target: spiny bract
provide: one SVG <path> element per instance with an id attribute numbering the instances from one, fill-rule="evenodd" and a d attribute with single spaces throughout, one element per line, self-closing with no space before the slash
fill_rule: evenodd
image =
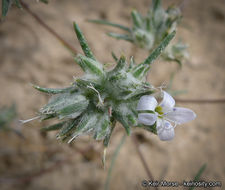
<path id="1" fill-rule="evenodd" d="M 176 29 L 178 23 L 181 18 L 181 13 L 179 9 L 171 5 L 167 10 L 164 10 L 161 4 L 161 0 L 153 0 L 152 5 L 149 10 L 146 16 L 143 16 L 135 10 L 131 11 L 131 16 L 133 24 L 132 28 L 127 27 L 122 25 L 110 22 L 103 20 L 88 20 L 91 22 L 99 24 L 107 25 L 119 28 L 126 32 L 125 34 L 108 33 L 109 36 L 119 39 L 125 40 L 135 44 L 139 47 L 147 50 L 151 52 L 154 48 L 160 44 L 164 37 Z M 180 42 L 173 45 L 169 45 L 166 49 L 162 54 L 162 58 L 169 61 L 174 61 L 181 64 L 182 60 L 186 59 L 188 56 L 187 47 L 188 46 Z"/>
<path id="2" fill-rule="evenodd" d="M 107 146 L 112 132 L 117 121 L 121 123 L 129 136 L 130 132 L 130 126 L 147 128 L 150 131 L 155 132 L 155 126 L 144 126 L 137 123 L 138 119 L 137 118 L 138 114 L 136 110 L 137 102 L 142 95 L 153 93 L 153 88 L 149 83 L 145 82 L 145 78 L 152 62 L 158 57 L 168 44 L 175 34 L 175 32 L 170 33 L 145 61 L 137 65 L 131 57 L 129 66 L 124 56 L 122 56 L 118 59 L 113 55 L 117 63 L 113 70 L 105 71 L 102 64 L 95 58 L 77 24 L 74 23 L 74 28 L 79 41 L 85 55 L 76 55 L 75 60 L 83 70 L 85 73 L 83 77 L 75 79 L 75 80 L 70 87 L 59 89 L 42 88 L 38 86 L 33 86 L 38 90 L 53 95 L 49 101 L 39 112 L 41 120 L 44 120 L 52 118 L 58 118 L 60 122 L 42 129 L 43 131 L 58 130 L 57 138 L 70 142 L 80 135 L 93 134 L 94 139 L 99 140 L 103 140 L 105 146 Z"/>

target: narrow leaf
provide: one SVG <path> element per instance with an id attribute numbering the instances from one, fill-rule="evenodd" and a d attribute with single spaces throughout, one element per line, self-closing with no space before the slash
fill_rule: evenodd
<path id="1" fill-rule="evenodd" d="M 111 136 L 116 124 L 116 120 L 111 121 L 111 124 L 112 122 L 110 129 L 110 133 L 106 135 L 106 136 L 103 141 L 103 143 L 104 147 L 108 147 L 108 146 L 110 139 Z"/>
<path id="2" fill-rule="evenodd" d="M 149 89 L 141 88 L 143 89 L 138 89 L 135 91 L 131 93 L 124 97 L 124 100 L 129 100 L 127 99 L 132 100 L 136 100 L 140 98 L 142 96 L 152 94 L 154 92 L 153 89 Z"/>
<path id="3" fill-rule="evenodd" d="M 161 4 L 161 0 L 152 0 L 153 7 L 152 5 L 153 9 L 153 11 L 156 11 L 159 7 L 160 9 Z"/>
<path id="4" fill-rule="evenodd" d="M 195 182 L 199 181 L 200 178 L 202 174 L 206 168 L 206 164 L 204 164 L 199 170 L 194 179 L 194 181 L 197 181 Z M 189 190 L 194 190 L 195 187 L 193 186 L 194 187 L 190 187 Z"/>
<path id="5" fill-rule="evenodd" d="M 57 130 L 61 129 L 66 122 L 64 121 L 56 124 L 55 124 L 45 127 L 41 128 L 41 131 L 45 131 L 43 132 L 50 131 Z"/>
<path id="6" fill-rule="evenodd" d="M 121 40 L 119 39 L 125 40 L 131 42 L 133 42 L 134 41 L 130 35 L 124 34 L 120 34 L 109 32 L 111 33 L 107 33 L 108 36 L 115 38 Z"/>
<path id="7" fill-rule="evenodd" d="M 116 119 L 120 122 L 125 129 L 126 132 L 129 137 L 130 135 L 130 130 L 131 132 L 130 126 L 126 120 L 127 119 L 123 119 L 125 118 L 119 115 L 116 115 Z"/>
<path id="8" fill-rule="evenodd" d="M 19 1 L 20 0 L 14 0 L 15 5 L 19 8 L 22 8 L 22 6 Z"/>
<path id="9" fill-rule="evenodd" d="M 60 110 L 59 109 L 58 116 L 59 114 L 59 119 L 68 118 L 75 118 L 81 114 L 87 107 L 89 103 L 89 101 L 87 100 L 83 100 L 85 101 L 81 101 L 67 106 Z"/>
<path id="10" fill-rule="evenodd" d="M 111 52 L 111 54 L 113 58 L 117 63 L 118 59 L 114 52 Z"/>
<path id="11" fill-rule="evenodd" d="M 142 76 L 145 72 L 146 69 L 150 67 L 146 67 L 146 65 L 140 64 L 138 65 L 134 68 L 132 72 L 134 77 L 137 78 L 143 77 Z"/>
<path id="12" fill-rule="evenodd" d="M 131 55 L 130 60 L 130 64 L 128 69 L 130 70 L 131 69 L 136 65 L 133 55 L 132 57 Z"/>
<path id="13" fill-rule="evenodd" d="M 87 42 L 83 34 L 78 25 L 74 22 L 73 25 L 74 25 L 74 29 L 76 33 L 78 39 L 82 49 L 84 53 L 87 57 L 92 59 L 95 60 L 96 60 L 90 48 L 89 47 Z"/>
<path id="14" fill-rule="evenodd" d="M 94 131 L 95 129 L 94 138 L 94 139 L 99 140 L 101 140 L 105 138 L 110 132 L 110 120 L 108 114 L 108 113 L 104 114 L 100 114 L 98 118 L 98 123 L 97 121 Z"/>
<path id="15" fill-rule="evenodd" d="M 172 40 L 175 35 L 175 31 L 165 37 L 161 43 L 147 58 L 144 62 L 136 66 L 132 71 L 134 77 L 137 78 L 143 78 L 147 73 L 150 68 L 150 64 L 155 61 L 162 52 L 167 46 L 171 40 Z"/>
<path id="16" fill-rule="evenodd" d="M 63 93 L 71 91 L 72 91 L 76 88 L 74 86 L 63 88 L 57 88 L 59 89 L 53 88 L 45 88 L 35 85 L 32 84 L 33 87 L 38 90 L 45 93 L 52 94 L 56 94 Z"/>
<path id="17" fill-rule="evenodd" d="M 5 17 L 7 14 L 10 7 L 12 3 L 12 0 L 2 0 L 2 17 Z"/>
<path id="18" fill-rule="evenodd" d="M 169 43 L 174 37 L 176 33 L 174 30 L 172 33 L 166 36 L 160 44 L 149 56 L 142 64 L 145 64 L 150 65 L 162 52 L 167 46 Z"/>
<path id="19" fill-rule="evenodd" d="M 41 115 L 40 120 L 41 118 L 41 122 L 42 121 L 50 119 L 55 118 L 57 116 L 54 114 L 48 114 L 44 115 Z"/>
<path id="20" fill-rule="evenodd" d="M 88 20 L 88 22 L 96 23 L 99 24 L 111 26 L 119 28 L 126 31 L 131 32 L 130 28 L 127 27 L 122 25 L 118 24 L 103 20 Z"/>
<path id="21" fill-rule="evenodd" d="M 46 105 L 42 108 L 40 110 L 41 115 L 55 115 L 59 117 L 61 119 L 65 117 L 72 118 L 76 117 L 77 116 L 86 109 L 87 106 L 89 101 L 86 98 L 86 97 L 78 93 L 72 93 L 74 94 L 67 93 L 63 93 L 65 94 L 59 94 L 52 97 Z M 82 105 L 82 106 L 80 105 L 81 103 Z M 74 108 L 72 107 L 75 106 Z"/>
<path id="22" fill-rule="evenodd" d="M 138 27 L 136 28 L 141 28 L 143 23 L 143 20 L 141 15 L 135 10 L 134 9 L 131 13 L 132 18 L 134 26 Z"/>
<path id="23" fill-rule="evenodd" d="M 102 86 L 95 81 L 90 79 L 84 79 L 78 78 L 80 79 L 76 79 L 76 81 L 75 81 L 77 85 L 78 86 L 82 88 L 87 89 L 87 86 L 93 86 L 93 87 L 101 90 L 105 90 L 103 88 L 103 86 Z"/>
<path id="24" fill-rule="evenodd" d="M 80 121 L 77 126 L 75 131 L 72 135 L 72 138 L 67 142 L 70 143 L 77 137 L 81 135 L 83 135 L 87 134 L 92 131 L 93 131 L 95 127 L 97 122 L 98 122 L 98 118 L 96 113 L 95 115 L 92 111 L 92 113 L 87 113 L 83 115 Z"/>
<path id="25" fill-rule="evenodd" d="M 116 67 L 112 69 L 109 73 L 110 74 L 117 73 L 125 68 L 126 64 L 126 60 L 125 56 L 122 55 L 118 61 L 116 66 L 114 66 Z"/>
<path id="26" fill-rule="evenodd" d="M 77 55 L 79 56 L 75 57 L 75 60 L 80 66 L 84 71 L 84 72 L 94 74 L 101 77 L 102 75 L 103 77 L 104 73 L 103 69 L 102 64 L 101 64 L 98 62 L 92 59 L 82 55 Z"/>
<path id="27" fill-rule="evenodd" d="M 71 130 L 76 127 L 76 126 L 78 122 L 78 120 L 69 120 L 71 121 L 67 121 L 61 129 L 58 134 L 58 137 L 62 137 L 68 135 L 66 134 L 70 133 Z"/>

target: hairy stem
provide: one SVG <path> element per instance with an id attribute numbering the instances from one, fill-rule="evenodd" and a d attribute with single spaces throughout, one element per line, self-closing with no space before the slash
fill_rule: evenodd
<path id="1" fill-rule="evenodd" d="M 67 42 L 58 34 L 50 27 L 36 14 L 32 11 L 26 3 L 21 0 L 20 2 L 24 10 L 30 15 L 44 28 L 50 33 L 64 45 L 72 54 L 76 55 L 78 51 L 71 45 Z"/>

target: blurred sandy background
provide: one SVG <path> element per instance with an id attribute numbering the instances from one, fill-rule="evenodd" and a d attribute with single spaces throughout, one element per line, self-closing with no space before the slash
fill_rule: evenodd
<path id="1" fill-rule="evenodd" d="M 103 151 L 101 142 L 95 142 L 89 137 L 81 138 L 75 141 L 73 145 L 69 146 L 56 140 L 54 132 L 46 134 L 40 133 L 39 129 L 48 124 L 35 121 L 24 126 L 22 131 L 26 139 L 22 139 L 13 133 L 0 132 L 0 189 L 29 190 L 74 190 L 103 189 L 107 172 L 113 152 L 118 144 L 124 132 L 118 124 L 119 130 L 112 137 L 107 156 L 106 170 L 104 170 L 101 161 L 101 156 Z M 72 77 L 83 75 L 78 66 L 74 63 L 73 58 L 67 50 L 29 15 L 25 12 L 14 7 L 10 11 L 5 21 L 0 23 L 0 106 L 9 105 L 14 102 L 17 104 L 20 119 L 26 119 L 34 116 L 39 108 L 46 103 L 49 97 L 33 89 L 28 83 L 32 83 L 47 87 L 61 87 L 66 86 L 72 81 Z M 161 142 L 158 137 L 142 130 L 135 130 L 139 135 L 141 142 L 141 149 L 156 180 L 164 179 L 174 181 L 192 180 L 201 166 L 206 162 L 207 168 L 200 179 L 204 180 L 225 182 L 225 120 L 224 116 L 225 110 L 224 104 L 179 104 L 177 105 L 192 108 L 197 114 L 196 120 L 176 128 L 176 138 L 170 142 Z M 191 55 L 190 59 L 174 77 L 173 90 L 187 90 L 188 93 L 178 97 L 192 99 L 223 98 L 225 93 L 224 75 L 225 61 L 225 0 L 189 0 L 184 4 L 183 11 L 184 18 L 177 32 L 177 39 L 181 38 L 190 46 L 189 50 Z M 126 25 L 130 25 L 129 14 L 134 7 L 145 15 L 151 0 L 82 0 L 70 1 L 50 0 L 49 5 L 26 0 L 31 9 L 68 41 L 81 51 L 72 27 L 72 21 L 76 21 L 83 31 L 96 57 L 104 63 L 113 63 L 111 56 L 111 50 L 117 54 L 124 53 L 128 58 L 134 51 L 133 46 L 127 42 L 115 40 L 106 36 L 105 32 L 113 29 L 88 23 L 84 21 L 89 18 L 96 19 L 105 19 Z M 147 189 L 141 187 L 141 180 L 147 179 L 147 175 L 140 161 L 130 137 L 128 137 L 118 156 L 112 175 L 110 186 L 111 190 L 126 189 Z M 148 80 L 155 86 L 159 86 L 164 82 L 168 82 L 172 72 L 177 70 L 177 64 L 156 61 L 152 67 Z M 135 57 L 138 63 L 146 58 L 147 53 L 142 50 L 135 50 Z M 166 8 L 171 3 L 180 4 L 178 0 L 164 1 L 163 4 Z"/>

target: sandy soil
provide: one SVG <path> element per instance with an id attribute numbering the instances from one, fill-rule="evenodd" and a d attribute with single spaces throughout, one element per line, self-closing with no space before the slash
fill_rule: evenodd
<path id="1" fill-rule="evenodd" d="M 106 170 L 103 169 L 101 162 L 102 147 L 101 143 L 95 142 L 88 137 L 80 138 L 71 146 L 58 142 L 55 138 L 55 133 L 41 134 L 38 128 L 49 123 L 41 123 L 35 121 L 23 127 L 22 131 L 26 139 L 22 139 L 12 133 L 0 133 L 0 189 L 11 189 L 58 190 L 103 189 L 111 157 L 124 132 L 123 130 L 118 131 L 112 138 L 107 157 Z M 72 81 L 72 77 L 81 75 L 82 73 L 70 54 L 57 40 L 41 27 L 24 11 L 13 8 L 4 22 L 0 23 L 0 106 L 9 105 L 14 101 L 17 105 L 20 119 L 25 119 L 33 117 L 39 108 L 46 103 L 49 97 L 34 90 L 28 83 L 32 83 L 47 87 L 59 87 L 66 86 Z M 174 181 L 192 180 L 200 167 L 206 162 L 207 168 L 201 179 L 208 181 L 218 181 L 225 182 L 225 167 L 224 162 L 225 156 L 224 141 L 225 131 L 224 104 L 178 104 L 193 109 L 197 114 L 197 119 L 190 123 L 176 127 L 176 138 L 171 142 L 161 142 L 158 137 L 142 130 L 136 132 L 142 135 L 141 149 L 156 180 L 164 179 Z M 188 0 L 185 5 L 183 11 L 184 19 L 178 31 L 177 39 L 181 38 L 188 43 L 191 56 L 189 61 L 184 66 L 175 76 L 173 90 L 185 90 L 189 92 L 181 97 L 203 99 L 224 97 L 225 91 L 224 81 L 225 37 L 225 2 L 221 0 L 208 1 L 202 0 Z M 119 55 L 122 51 L 128 58 L 134 51 L 133 46 L 127 42 L 117 41 L 106 36 L 105 32 L 111 30 L 106 27 L 101 27 L 85 22 L 87 18 L 103 18 L 126 25 L 130 22 L 129 17 L 130 12 L 134 7 L 144 13 L 147 9 L 150 1 L 121 0 L 88 0 L 66 1 L 52 0 L 49 5 L 39 4 L 34 1 L 30 2 L 32 10 L 37 13 L 54 29 L 81 52 L 72 27 L 72 21 L 76 20 L 84 33 L 96 57 L 104 63 L 112 63 L 111 50 Z M 110 185 L 111 189 L 147 189 L 141 187 L 141 181 L 148 178 L 140 161 L 130 137 L 128 137 L 125 144 L 122 148 L 113 171 Z M 147 80 L 156 86 L 168 81 L 172 72 L 177 70 L 176 64 L 156 61 Z M 142 50 L 135 50 L 135 55 L 137 62 L 142 61 L 148 54 Z M 165 7 L 171 2 L 180 3 L 176 1 L 163 1 Z"/>

